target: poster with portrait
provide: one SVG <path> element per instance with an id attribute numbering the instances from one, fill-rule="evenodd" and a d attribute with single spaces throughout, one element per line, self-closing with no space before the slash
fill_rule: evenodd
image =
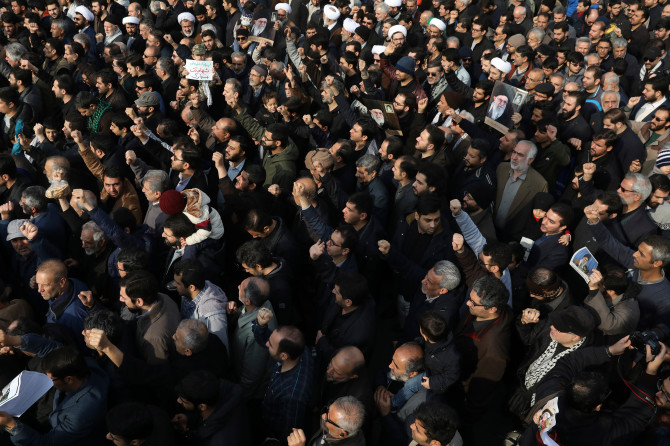
<path id="1" fill-rule="evenodd" d="M 512 115 L 519 112 L 522 106 L 526 101 L 528 97 L 528 92 L 496 80 L 488 105 L 485 121 L 486 124 L 504 134 L 513 126 Z"/>
<path id="2" fill-rule="evenodd" d="M 402 136 L 402 131 L 397 114 L 394 109 L 392 102 L 383 101 L 365 98 L 367 99 L 361 99 L 361 102 L 377 123 L 381 125 L 383 124 L 387 134 Z"/>
<path id="3" fill-rule="evenodd" d="M 575 252 L 570 260 L 571 267 L 588 283 L 590 274 L 598 268 L 598 262 L 591 252 L 585 246 Z"/>

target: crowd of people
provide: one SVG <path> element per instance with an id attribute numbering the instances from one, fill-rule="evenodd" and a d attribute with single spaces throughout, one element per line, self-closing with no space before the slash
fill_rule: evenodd
<path id="1" fill-rule="evenodd" d="M 290 446 L 651 445 L 670 443 L 670 355 L 665 343 L 670 334 L 670 133 L 670 4 L 665 0 L 373 0 L 294 0 L 284 2 L 221 0 L 2 0 L 0 46 L 0 350 L 0 445 L 286 445 Z M 25 370 L 45 373 L 54 385 L 23 414 L 8 409 L 10 383 Z"/>

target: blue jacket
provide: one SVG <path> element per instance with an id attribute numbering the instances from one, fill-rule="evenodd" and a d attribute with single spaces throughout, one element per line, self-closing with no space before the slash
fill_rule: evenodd
<path id="1" fill-rule="evenodd" d="M 87 285 L 77 279 L 69 278 L 69 285 L 64 294 L 69 294 L 62 297 L 68 300 L 65 309 L 59 317 L 53 311 L 54 302 L 59 298 L 49 300 L 49 308 L 46 315 L 46 323 L 57 323 L 65 326 L 71 329 L 75 335 L 79 335 L 82 331 L 84 327 L 84 320 L 88 315 L 88 311 L 77 295 L 82 291 L 88 291 Z"/>

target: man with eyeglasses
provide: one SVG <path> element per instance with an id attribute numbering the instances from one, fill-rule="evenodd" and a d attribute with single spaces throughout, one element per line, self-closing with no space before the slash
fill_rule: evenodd
<path id="1" fill-rule="evenodd" d="M 366 417 L 366 412 L 364 406 L 358 399 L 353 396 L 343 396 L 334 401 L 332 404 L 324 408 L 321 418 L 321 429 L 308 441 L 303 430 L 294 428 L 287 438 L 288 446 L 311 446 L 315 445 L 336 446 L 365 446 L 366 442 L 362 430 L 364 420 Z"/>
<path id="2" fill-rule="evenodd" d="M 499 384 L 504 374 L 509 357 L 510 341 L 513 318 L 508 305 L 509 293 L 502 282 L 493 276 L 483 276 L 473 283 L 466 304 L 468 311 L 455 329 L 455 342 L 458 350 L 461 355 L 462 385 L 466 395 L 462 422 L 470 424 L 483 414 L 500 389 Z"/>

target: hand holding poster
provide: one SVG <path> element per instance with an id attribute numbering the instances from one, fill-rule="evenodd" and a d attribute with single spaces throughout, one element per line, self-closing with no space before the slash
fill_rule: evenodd
<path id="1" fill-rule="evenodd" d="M 212 80 L 214 75 L 213 61 L 202 61 L 198 60 L 186 59 L 185 69 L 187 72 L 186 78 L 200 81 L 205 80 Z"/>
<path id="2" fill-rule="evenodd" d="M 528 92 L 496 80 L 490 99 L 485 120 L 486 124 L 499 131 L 504 134 L 513 126 L 513 115 L 520 112 L 521 107 L 528 97 Z"/>
<path id="3" fill-rule="evenodd" d="M 570 261 L 571 267 L 576 270 L 579 275 L 588 283 L 589 281 L 589 277 L 598 267 L 598 262 L 590 251 L 585 246 L 574 253 Z"/>

